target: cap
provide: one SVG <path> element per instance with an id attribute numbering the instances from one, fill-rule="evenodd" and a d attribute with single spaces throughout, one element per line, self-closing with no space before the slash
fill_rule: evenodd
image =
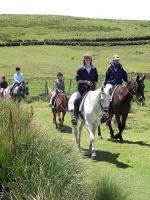
<path id="1" fill-rule="evenodd" d="M 113 58 L 113 60 L 120 60 L 119 56 L 118 55 L 114 55 Z"/>

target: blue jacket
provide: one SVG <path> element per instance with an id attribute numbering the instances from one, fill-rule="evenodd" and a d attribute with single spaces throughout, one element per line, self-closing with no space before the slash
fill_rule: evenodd
<path id="1" fill-rule="evenodd" d="M 83 66 L 81 67 L 77 70 L 76 79 L 76 81 L 83 80 L 87 80 L 92 82 L 92 86 L 91 90 L 94 90 L 95 88 L 95 82 L 98 82 L 98 76 L 97 69 L 93 66 L 92 65 L 91 70 L 89 74 L 84 66 Z M 90 90 L 90 89 L 89 85 L 88 85 L 84 83 L 79 83 L 78 86 L 78 90 L 81 94 L 81 95 L 85 93 L 86 91 Z"/>
<path id="2" fill-rule="evenodd" d="M 105 80 L 104 82 L 104 86 L 109 83 L 110 84 L 115 85 L 122 84 L 123 80 L 126 82 L 128 82 L 128 75 L 127 73 L 123 68 L 121 64 L 116 65 L 113 63 L 111 63 L 111 64 L 108 68 L 106 72 Z"/>
<path id="3" fill-rule="evenodd" d="M 19 83 L 24 80 L 23 75 L 20 71 L 19 73 L 15 73 L 14 76 L 14 83 Z"/>

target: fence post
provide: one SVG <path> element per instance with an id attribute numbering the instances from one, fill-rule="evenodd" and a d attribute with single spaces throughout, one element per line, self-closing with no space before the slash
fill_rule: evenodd
<path id="1" fill-rule="evenodd" d="M 44 93 L 47 94 L 48 94 L 48 85 L 46 80 L 45 84 Z"/>
<path id="2" fill-rule="evenodd" d="M 70 94 L 71 87 L 72 81 L 72 79 L 70 79 L 69 84 L 69 96 Z"/>

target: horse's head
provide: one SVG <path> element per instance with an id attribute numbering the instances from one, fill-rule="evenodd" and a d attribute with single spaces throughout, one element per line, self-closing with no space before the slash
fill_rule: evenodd
<path id="1" fill-rule="evenodd" d="M 103 110 L 108 112 L 109 107 L 110 103 L 110 94 L 109 93 L 107 94 L 105 93 L 103 87 L 101 88 L 100 97 L 100 103 L 101 107 Z"/>
<path id="2" fill-rule="evenodd" d="M 67 111 L 68 110 L 68 106 L 69 96 L 68 97 L 65 93 L 61 93 L 60 96 L 61 102 L 61 106 L 62 104 L 63 109 Z"/>
<path id="3" fill-rule="evenodd" d="M 142 76 L 142 77 L 138 74 L 136 78 L 136 81 L 138 85 L 137 86 L 136 94 L 135 94 L 138 101 L 141 103 L 145 101 L 144 92 L 145 85 L 144 84 L 145 75 Z"/>

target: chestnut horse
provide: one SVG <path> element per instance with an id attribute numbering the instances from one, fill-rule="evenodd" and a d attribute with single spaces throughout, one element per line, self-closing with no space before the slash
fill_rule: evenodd
<path id="1" fill-rule="evenodd" d="M 144 83 L 145 75 L 142 76 L 144 77 L 140 77 L 140 75 L 137 75 L 136 79 L 137 80 L 128 82 L 126 85 L 120 85 L 116 90 L 113 95 L 112 100 L 110 104 L 109 112 L 110 118 L 107 122 L 108 127 L 109 127 L 111 138 L 112 142 L 115 139 L 121 141 L 119 142 L 123 142 L 123 140 L 122 133 L 125 127 L 126 123 L 126 122 L 131 105 L 131 101 L 134 95 L 135 95 L 138 101 L 140 102 L 144 102 L 145 99 L 144 94 Z M 111 123 L 113 115 L 115 115 L 115 116 L 117 123 L 119 132 L 115 135 L 114 134 Z M 100 127 L 99 126 L 98 135 L 100 138 L 101 136 Z"/>
<path id="2" fill-rule="evenodd" d="M 68 102 L 69 98 L 65 93 L 61 92 L 61 94 L 60 92 L 56 98 L 54 105 L 54 108 L 52 108 L 53 118 L 53 122 L 56 126 L 56 128 L 60 128 L 61 129 L 63 127 L 64 119 L 66 112 L 67 110 L 68 112 Z M 48 95 L 49 101 L 52 95 L 51 91 Z M 59 123 L 59 127 L 57 121 L 57 117 L 58 115 Z"/>

